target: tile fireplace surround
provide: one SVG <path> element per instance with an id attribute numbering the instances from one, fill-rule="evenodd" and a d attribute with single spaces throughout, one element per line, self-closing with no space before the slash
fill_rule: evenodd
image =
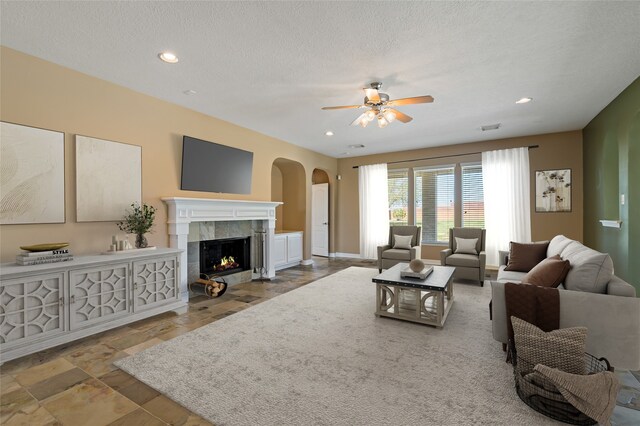
<path id="1" fill-rule="evenodd" d="M 247 201 L 173 197 L 165 197 L 161 199 L 168 205 L 168 230 L 170 247 L 182 250 L 180 261 L 180 292 L 182 300 L 188 301 L 189 297 L 188 284 L 188 249 L 190 225 L 195 222 L 206 222 L 257 221 L 258 226 L 266 232 L 265 238 L 264 263 L 267 270 L 266 277 L 271 278 L 275 276 L 275 270 L 273 257 L 271 253 L 274 244 L 275 218 L 275 209 L 282 202 Z"/>

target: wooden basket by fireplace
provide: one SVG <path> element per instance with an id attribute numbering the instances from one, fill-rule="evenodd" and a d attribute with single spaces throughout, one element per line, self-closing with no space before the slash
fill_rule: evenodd
<path id="1" fill-rule="evenodd" d="M 208 297 L 212 298 L 216 298 L 221 296 L 225 293 L 227 288 L 227 284 L 226 280 L 222 277 L 214 275 L 200 274 L 202 276 L 195 281 L 196 282 L 190 284 L 190 287 L 195 285 L 203 288 L 204 292 Z"/>

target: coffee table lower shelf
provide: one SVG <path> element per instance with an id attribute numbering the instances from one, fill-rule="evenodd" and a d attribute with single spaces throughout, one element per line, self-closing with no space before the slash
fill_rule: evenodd
<path id="1" fill-rule="evenodd" d="M 410 289 L 392 285 L 379 283 L 376 285 L 377 297 L 376 296 L 377 309 L 374 315 L 404 320 L 434 326 L 442 328 L 453 303 L 453 296 L 452 291 L 442 292 L 444 291 L 426 291 L 418 289 Z M 449 286 L 450 291 L 453 286 Z"/>

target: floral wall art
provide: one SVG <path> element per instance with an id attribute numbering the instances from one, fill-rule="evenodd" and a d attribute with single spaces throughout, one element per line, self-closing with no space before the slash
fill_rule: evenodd
<path id="1" fill-rule="evenodd" d="M 571 212 L 571 196 L 572 192 L 571 169 L 560 169 L 558 170 L 550 170 L 536 171 L 536 189 L 535 212 Z"/>

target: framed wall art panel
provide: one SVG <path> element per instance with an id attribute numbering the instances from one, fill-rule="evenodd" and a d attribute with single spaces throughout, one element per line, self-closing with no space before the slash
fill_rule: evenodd
<path id="1" fill-rule="evenodd" d="M 0 121 L 0 224 L 65 223 L 64 145 L 64 133 Z"/>
<path id="2" fill-rule="evenodd" d="M 141 181 L 141 147 L 127 144 L 78 135 L 76 135 L 76 206 L 78 222 L 109 221 L 121 220 L 133 202 L 141 203 L 142 194 Z"/>
<path id="3" fill-rule="evenodd" d="M 572 192 L 571 169 L 561 169 L 557 170 L 535 171 L 536 190 L 535 207 L 535 212 L 571 212 L 572 206 Z"/>

